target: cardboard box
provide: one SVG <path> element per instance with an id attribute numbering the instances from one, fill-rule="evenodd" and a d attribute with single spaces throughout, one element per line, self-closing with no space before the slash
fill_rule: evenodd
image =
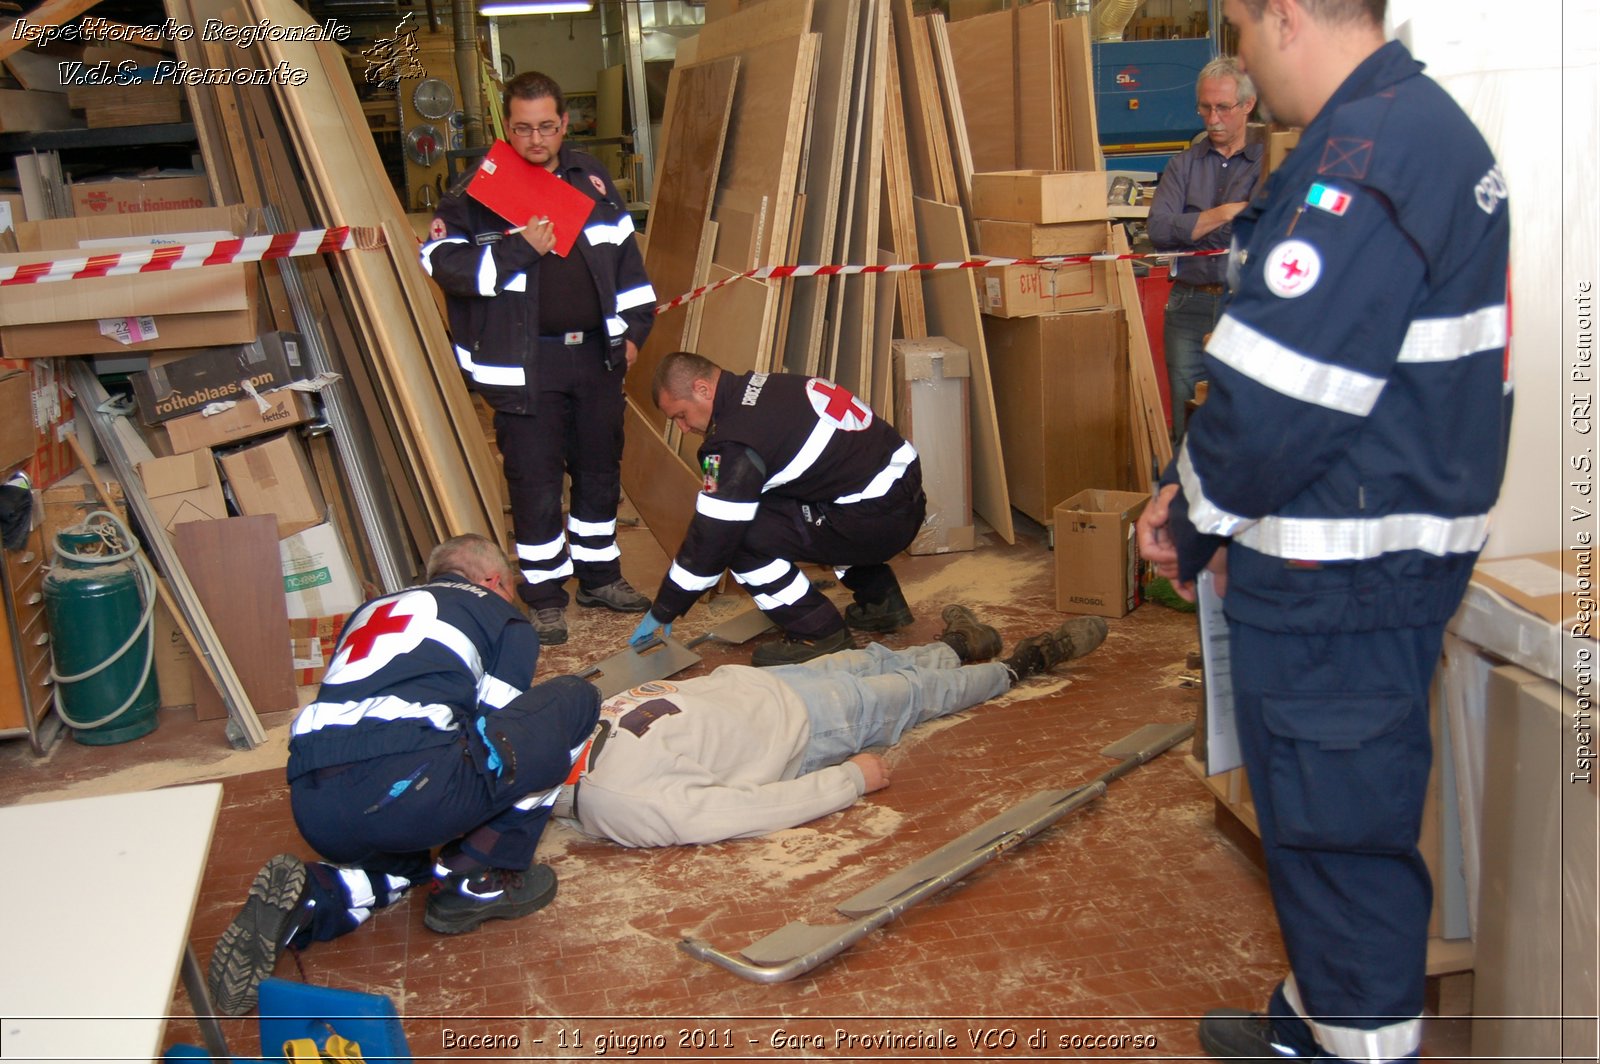
<path id="1" fill-rule="evenodd" d="M 0 359 L 0 374 L 10 370 L 19 370 L 32 377 L 31 409 L 26 416 L 33 436 L 34 446 L 28 472 L 35 490 L 46 489 L 77 468 L 79 463 L 67 440 L 76 432 L 74 404 L 63 388 L 61 380 L 61 359 L 45 358 L 29 360 Z"/>
<path id="2" fill-rule="evenodd" d="M 363 601 L 362 589 L 335 528 L 325 522 L 282 540 L 279 545 L 284 585 L 290 620 L 325 617 L 353 612 Z"/>
<path id="3" fill-rule="evenodd" d="M 0 192 L 0 231 L 12 229 L 20 222 L 26 221 L 27 217 L 23 199 L 20 193 Z"/>
<path id="4" fill-rule="evenodd" d="M 1592 579 L 1593 549 L 1587 548 L 1582 551 L 1572 549 L 1493 559 L 1480 559 L 1473 572 L 1472 582 L 1506 598 L 1519 607 L 1571 633 L 1579 617 L 1578 572 L 1580 560 L 1591 568 L 1586 577 Z M 1592 592 L 1583 596 L 1588 602 L 1588 612 L 1593 615 L 1594 596 Z M 1592 623 L 1588 631 L 1592 639 L 1594 629 Z"/>
<path id="5" fill-rule="evenodd" d="M 153 614 L 154 640 L 153 653 L 159 691 L 161 709 L 195 705 L 194 673 L 201 671 L 190 647 L 165 601 L 158 598 Z"/>
<path id="6" fill-rule="evenodd" d="M 75 217 L 109 216 L 160 211 L 195 210 L 212 206 L 208 181 L 205 175 L 185 174 L 75 182 L 69 186 Z"/>
<path id="7" fill-rule="evenodd" d="M 96 491 L 88 473 L 80 468 L 39 493 L 40 505 L 40 521 L 47 550 L 55 541 L 56 534 L 62 530 L 81 523 L 92 513 L 107 508 Z M 125 524 L 130 522 L 123 489 L 109 466 L 96 466 L 96 473 L 114 501 L 116 514 Z"/>
<path id="8" fill-rule="evenodd" d="M 33 413 L 33 375 L 25 370 L 0 369 L 0 480 L 13 469 L 31 461 L 35 454 L 36 440 Z"/>
<path id="9" fill-rule="evenodd" d="M 974 173 L 971 185 L 971 213 L 974 217 L 1045 223 L 1104 221 L 1108 219 L 1106 176 L 1102 170 L 1081 172 L 1034 170 Z"/>
<path id="10" fill-rule="evenodd" d="M 1141 563 L 1135 538 L 1135 523 L 1150 498 L 1146 493 L 1089 488 L 1072 496 L 1054 509 L 1054 550 L 1056 565 L 1056 607 L 1061 612 L 1097 615 L 1114 619 L 1126 615 L 1142 601 Z"/>
<path id="11" fill-rule="evenodd" d="M 227 514 L 214 458 L 208 449 L 146 460 L 139 463 L 137 469 L 152 507 L 163 529 L 170 535 L 178 525 L 190 521 L 224 519 Z"/>
<path id="12" fill-rule="evenodd" d="M 264 413 L 257 402 L 247 397 L 237 400 L 231 408 L 210 416 L 197 412 L 166 421 L 164 427 L 174 452 L 224 445 L 281 430 L 313 419 L 317 412 L 316 401 L 310 393 L 286 388 L 261 394 L 268 405 Z"/>
<path id="13" fill-rule="evenodd" d="M 322 523 L 326 518 L 326 504 L 302 444 L 298 438 L 287 433 L 217 456 L 238 513 L 243 516 L 276 515 L 278 523 L 278 537 L 282 539 Z"/>
<path id="14" fill-rule="evenodd" d="M 290 619 L 291 650 L 297 686 L 319 684 L 336 651 L 338 639 L 349 613 L 327 616 Z"/>
<path id="15" fill-rule="evenodd" d="M 198 411 L 209 403 L 242 398 L 245 394 L 240 382 L 247 381 L 259 392 L 274 390 L 305 376 L 307 367 L 302 355 L 302 342 L 298 333 L 268 332 L 246 344 L 201 349 L 153 356 L 148 370 L 130 376 L 143 422 L 154 425 Z"/>
<path id="16" fill-rule="evenodd" d="M 913 554 L 942 553 L 973 549 L 976 540 L 971 508 L 969 412 L 970 364 L 969 351 L 944 337 L 893 340 L 892 350 L 896 397 L 897 429 L 918 449 L 928 509 L 923 524 L 907 552 Z"/>
<path id="17" fill-rule="evenodd" d="M 141 344 L 146 349 L 248 342 L 256 336 L 256 263 L 243 263 L 200 268 L 78 279 L 69 282 L 12 286 L 0 304 L 0 341 L 8 358 L 123 353 Z M 0 255 L 0 265 L 23 265 L 108 251 L 216 239 L 219 234 L 247 235 L 255 224 L 245 207 L 231 207 L 25 222 L 16 226 L 18 252 Z"/>
<path id="18" fill-rule="evenodd" d="M 1100 254 L 1109 251 L 1111 238 L 1109 224 L 1104 222 L 1082 222 L 1046 224 L 985 218 L 977 218 L 975 222 L 979 255 L 1020 258 L 1062 255 Z"/>
<path id="19" fill-rule="evenodd" d="M 1098 308 L 1111 304 L 1110 262 L 1094 262 L 1056 265 L 1017 265 L 979 269 L 978 288 L 982 313 L 996 317 L 1011 318 Z"/>
<path id="20" fill-rule="evenodd" d="M 1126 318 L 1119 308 L 1011 319 L 983 317 L 1003 458 L 1012 505 L 1041 523 L 1050 521 L 1055 505 L 1075 493 L 1089 487 L 1137 488 L 1140 483 L 1133 468 L 1128 371 Z"/>

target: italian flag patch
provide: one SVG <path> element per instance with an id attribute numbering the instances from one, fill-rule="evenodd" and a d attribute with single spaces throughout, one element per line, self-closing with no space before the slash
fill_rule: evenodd
<path id="1" fill-rule="evenodd" d="M 1343 216 L 1351 205 L 1352 197 L 1347 193 L 1320 183 L 1315 183 L 1309 189 L 1306 198 L 1307 204 L 1337 216 Z"/>

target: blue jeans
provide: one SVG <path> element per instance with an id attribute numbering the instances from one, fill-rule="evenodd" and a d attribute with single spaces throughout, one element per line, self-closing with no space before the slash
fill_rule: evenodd
<path id="1" fill-rule="evenodd" d="M 1174 282 L 1165 308 L 1164 325 L 1164 351 L 1170 394 L 1172 417 L 1172 439 L 1175 445 L 1182 440 L 1186 425 L 1185 403 L 1194 397 L 1196 384 L 1206 377 L 1203 358 L 1204 339 L 1214 328 L 1220 316 L 1224 298 L 1222 294 L 1211 294 Z"/>
<path id="2" fill-rule="evenodd" d="M 811 722 L 811 734 L 799 773 L 803 775 L 839 763 L 869 747 L 893 745 L 909 727 L 959 711 L 1008 691 L 1011 682 L 1008 668 L 997 662 L 962 666 L 954 650 L 941 641 L 897 652 L 875 642 L 863 649 L 833 653 L 808 662 L 771 668 L 768 672 L 783 679 L 802 699 Z"/>

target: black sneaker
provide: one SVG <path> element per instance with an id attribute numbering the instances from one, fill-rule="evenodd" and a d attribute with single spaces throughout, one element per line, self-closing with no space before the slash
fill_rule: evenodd
<path id="1" fill-rule="evenodd" d="M 1062 650 L 1062 660 L 1072 660 L 1083 657 L 1102 644 L 1107 635 L 1108 627 L 1104 619 L 1099 617 L 1078 617 L 1063 623 L 1051 633 Z"/>
<path id="2" fill-rule="evenodd" d="M 985 661 L 998 655 L 1002 648 L 1001 637 L 994 627 L 981 623 L 967 607 L 953 604 L 945 607 L 941 614 L 947 626 L 938 638 L 954 649 L 963 664 Z"/>
<path id="3" fill-rule="evenodd" d="M 569 635 L 563 609 L 553 607 L 534 610 L 534 626 L 542 647 L 567 643 Z"/>
<path id="4" fill-rule="evenodd" d="M 1264 1014 L 1229 1008 L 1208 1011 L 1198 1025 L 1199 1040 L 1203 1049 L 1215 1059 L 1281 1060 L 1301 1058 L 1301 1054 L 1276 1039 L 1272 1021 Z"/>
<path id="5" fill-rule="evenodd" d="M 550 866 L 537 863 L 524 872 L 501 869 L 488 869 L 470 876 L 454 873 L 436 879 L 425 910 L 424 923 L 429 929 L 442 934 L 457 934 L 471 931 L 487 920 L 520 918 L 543 908 L 555 897 L 558 880 Z"/>
<path id="6" fill-rule="evenodd" d="M 800 663 L 837 651 L 855 649 L 855 642 L 847 627 L 829 635 L 807 640 L 785 634 L 781 641 L 762 645 L 753 652 L 751 664 L 757 668 Z"/>
<path id="7" fill-rule="evenodd" d="M 256 1008 L 259 983 L 272 974 L 281 951 L 307 922 L 307 868 L 299 858 L 282 853 L 269 860 L 258 873 L 249 890 L 247 901 L 218 941 L 208 967 L 207 988 L 213 1004 L 221 1015 L 241 1016 Z"/>
<path id="8" fill-rule="evenodd" d="M 885 599 L 878 603 L 868 604 L 854 602 L 847 606 L 844 612 L 844 618 L 849 628 L 874 632 L 891 632 L 911 624 L 913 620 L 913 615 L 900 589 L 896 587 Z"/>
<path id="9" fill-rule="evenodd" d="M 612 583 L 593 589 L 579 588 L 575 597 L 577 604 L 584 607 L 602 607 L 620 613 L 643 613 L 651 608 L 651 600 L 636 590 L 624 579 L 620 578 Z"/>

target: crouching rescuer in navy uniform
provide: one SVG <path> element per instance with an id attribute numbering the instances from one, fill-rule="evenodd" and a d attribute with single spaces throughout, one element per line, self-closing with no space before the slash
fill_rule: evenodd
<path id="1" fill-rule="evenodd" d="M 679 351 L 665 357 L 656 370 L 652 391 L 657 407 L 683 430 L 705 435 L 698 455 L 704 479 L 693 519 L 652 607 L 629 641 L 637 646 L 684 614 L 727 568 L 751 592 L 757 606 L 785 632 L 783 641 L 757 647 L 751 662 L 759 667 L 794 663 L 853 646 L 849 628 L 885 633 L 912 623 L 911 612 L 888 560 L 912 543 L 927 508 L 916 449 L 847 390 L 825 379 L 791 374 L 729 373 L 699 355 Z M 855 599 L 842 615 L 795 565 L 799 561 L 831 565 Z"/>
<path id="2" fill-rule="evenodd" d="M 286 853 L 273 858 L 258 872 L 244 907 L 220 939 L 209 964 L 208 987 L 220 1012 L 237 1016 L 255 1007 L 259 982 L 270 975 L 282 950 L 346 934 L 418 883 L 432 883 L 423 923 L 438 933 L 468 932 L 487 920 L 523 917 L 549 904 L 557 888 L 551 868 L 533 864 L 534 852 L 562 784 L 598 720 L 599 693 L 589 682 L 562 676 L 530 688 L 539 651 L 538 638 L 514 601 L 517 572 L 500 548 L 480 535 L 449 539 L 431 552 L 425 584 L 370 601 L 349 618 L 317 695 L 292 724 L 287 770 L 294 821 L 305 840 L 332 863 L 307 862 Z"/>
<path id="3" fill-rule="evenodd" d="M 1417 847 L 1431 762 L 1429 693 L 1446 623 L 1456 610 L 1486 538 L 1504 467 L 1512 407 L 1507 363 L 1509 206 L 1495 158 L 1469 118 L 1399 42 L 1383 40 L 1384 0 L 1226 0 L 1222 11 L 1239 33 L 1239 55 L 1274 117 L 1305 128 L 1298 146 L 1234 223 L 1233 295 L 1205 349 L 1210 392 L 1138 527 L 1141 551 L 1188 596 L 1202 568 L 1212 571 L 1226 613 L 1237 729 L 1290 972 L 1272 994 L 1267 1015 L 1216 1009 L 1199 1024 L 1200 1043 L 1213 1056 L 1229 1059 L 1291 1057 L 1375 1061 L 1415 1058 L 1420 1050 L 1432 882 Z"/>
<path id="4" fill-rule="evenodd" d="M 568 119 L 562 89 L 544 73 L 525 72 L 507 84 L 504 95 L 510 145 L 528 162 L 545 169 L 595 201 L 581 234 L 566 257 L 555 253 L 555 232 L 543 217 L 504 219 L 465 193 L 468 177 L 443 198 L 420 254 L 423 267 L 446 294 L 449 322 L 457 360 L 468 382 L 494 409 L 494 425 L 510 499 L 518 560 L 526 582 L 519 592 L 532 611 L 541 643 L 558 644 L 567 641 L 565 580 L 577 575 L 577 604 L 636 614 L 651 604 L 623 579 L 616 534 L 625 405 L 623 382 L 653 324 L 655 299 L 634 234 L 633 220 L 608 173 L 595 158 L 563 145 Z M 563 475 L 571 478 L 570 509 L 562 530 Z"/>

